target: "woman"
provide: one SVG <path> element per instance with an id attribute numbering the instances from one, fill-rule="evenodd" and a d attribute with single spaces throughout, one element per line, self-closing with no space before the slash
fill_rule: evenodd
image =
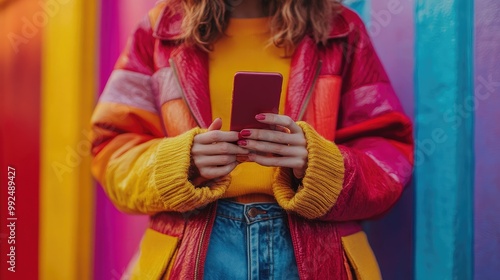
<path id="1" fill-rule="evenodd" d="M 114 204 L 122 211 L 150 215 L 151 221 L 142 241 L 140 254 L 132 272 L 123 277 L 141 279 L 379 279 L 378 265 L 358 222 L 384 214 L 398 200 L 411 174 L 413 144 L 411 123 L 404 114 L 359 17 L 336 1 L 312 0 L 265 0 L 215 1 L 172 0 L 160 4 L 139 24 L 117 64 L 95 110 L 93 118 L 93 172 Z M 237 71 L 278 72 L 285 77 L 279 114 L 258 114 L 256 120 L 276 128 L 272 130 L 247 129 L 237 132 L 228 131 L 231 109 L 232 78 Z"/>

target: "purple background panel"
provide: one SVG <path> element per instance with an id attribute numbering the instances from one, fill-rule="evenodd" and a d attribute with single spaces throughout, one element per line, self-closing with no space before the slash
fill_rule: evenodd
<path id="1" fill-rule="evenodd" d="M 414 8 L 414 0 L 378 0 L 371 2 L 371 21 L 367 27 L 378 54 L 381 59 L 402 104 L 406 113 L 413 119 L 414 113 Z M 413 184 L 409 184 L 402 197 L 392 210 L 381 220 L 367 223 L 365 227 L 368 233 L 370 241 L 379 262 L 384 279 L 412 279 L 414 274 L 413 256 L 414 228 L 414 193 Z"/>
<path id="2" fill-rule="evenodd" d="M 397 94 L 407 114 L 413 119 L 414 113 L 414 28 L 414 0 L 380 0 L 376 1 L 371 1 L 371 21 L 367 27 L 378 54 L 389 76 Z"/>
<path id="3" fill-rule="evenodd" d="M 475 86 L 474 90 L 475 112 L 475 157 L 476 163 L 475 172 L 474 251 L 475 255 L 474 274 L 474 279 L 498 279 L 500 264 L 500 205 L 498 201 L 500 197 L 500 84 L 500 0 L 477 0 L 475 4 L 475 74 L 474 78 Z"/>

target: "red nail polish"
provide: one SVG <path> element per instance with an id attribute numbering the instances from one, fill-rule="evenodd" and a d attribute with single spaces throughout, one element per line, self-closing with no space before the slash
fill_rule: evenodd
<path id="1" fill-rule="evenodd" d="M 247 144 L 248 144 L 246 140 L 240 140 L 237 142 L 239 146 L 247 146 Z"/>
<path id="2" fill-rule="evenodd" d="M 247 129 L 243 130 L 238 134 L 243 138 L 243 137 L 247 137 L 251 136 L 251 131 L 249 130 L 245 130 Z"/>
<path id="3" fill-rule="evenodd" d="M 259 114 L 255 116 L 256 121 L 257 120 L 261 120 L 259 121 L 264 120 L 266 119 L 266 115 L 262 114 Z"/>

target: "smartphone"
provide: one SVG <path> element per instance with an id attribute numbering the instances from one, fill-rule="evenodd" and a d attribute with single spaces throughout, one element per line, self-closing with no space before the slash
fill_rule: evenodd
<path id="1" fill-rule="evenodd" d="M 280 100 L 282 88 L 283 78 L 280 73 L 268 72 L 237 72 L 234 77 L 230 130 L 233 131 L 240 131 L 243 129 L 270 129 L 269 125 L 258 122 L 255 118 L 256 115 L 262 113 L 273 113 L 277 114 L 279 111 Z"/>

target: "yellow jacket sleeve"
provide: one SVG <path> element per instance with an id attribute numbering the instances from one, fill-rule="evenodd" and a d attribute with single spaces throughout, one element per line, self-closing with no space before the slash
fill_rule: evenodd
<path id="1" fill-rule="evenodd" d="M 194 136 L 204 131 L 199 128 L 194 128 L 176 137 L 160 137 L 158 131 L 152 128 L 159 126 L 156 114 L 121 104 L 102 102 L 96 107 L 92 121 L 93 127 L 93 155 L 92 170 L 95 177 L 102 185 L 105 192 L 118 209 L 125 212 L 134 213 L 154 214 L 163 211 L 170 211 L 185 212 L 201 207 L 222 197 L 230 182 L 229 176 L 202 186 L 195 187 L 189 180 L 188 176 L 191 164 L 191 150 Z"/>
<path id="2" fill-rule="evenodd" d="M 225 178 L 206 186 L 196 188 L 188 179 L 190 164 L 190 153 L 194 136 L 202 131 L 198 127 L 181 135 L 170 138 L 154 139 L 134 147 L 120 156 L 109 161 L 106 173 L 104 187 L 108 196 L 121 211 L 151 214 L 163 211 L 174 211 L 183 212 L 193 210 L 214 201 L 223 195 L 229 184 L 229 177 Z"/>

